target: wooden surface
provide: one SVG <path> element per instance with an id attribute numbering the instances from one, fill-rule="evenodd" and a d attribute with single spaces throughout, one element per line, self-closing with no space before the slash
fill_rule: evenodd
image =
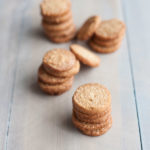
<path id="1" fill-rule="evenodd" d="M 41 62 L 43 55 L 47 50 L 60 47 L 64 48 L 68 48 L 71 42 L 64 44 L 53 44 L 48 41 L 43 34 L 40 23 L 41 19 L 40 15 L 39 6 L 40 0 L 16 0 L 12 1 L 4 0 L 0 0 L 0 53 L 0 142 L 0 150 L 53 150 L 100 150 L 98 149 L 110 150 L 114 149 L 119 150 L 150 150 L 150 132 L 149 128 L 150 124 L 149 116 L 150 112 L 150 78 L 150 73 L 149 69 L 150 59 L 150 47 L 149 42 L 150 36 L 149 32 L 150 20 L 148 16 L 149 10 L 149 5 L 145 5 L 147 1 L 133 0 L 134 1 L 126 0 L 80 0 L 72 1 L 72 8 L 75 24 L 79 27 L 87 17 L 96 14 L 100 15 L 103 19 L 107 19 L 117 17 L 126 22 L 127 28 L 126 36 L 119 51 L 112 54 L 103 55 L 99 54 L 101 58 L 101 66 L 94 69 L 82 66 L 80 73 L 76 77 L 72 89 L 66 93 L 60 96 L 49 96 L 40 91 L 36 83 L 37 77 L 37 69 Z M 90 137 L 83 135 L 75 129 L 71 122 L 72 102 L 71 100 L 73 93 L 78 86 L 88 82 L 97 82 L 105 85 L 112 92 L 112 106 L 113 126 L 109 132 L 100 137 Z"/>

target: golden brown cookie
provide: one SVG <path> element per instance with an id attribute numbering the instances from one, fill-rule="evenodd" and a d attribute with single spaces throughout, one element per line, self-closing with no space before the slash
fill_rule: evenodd
<path id="1" fill-rule="evenodd" d="M 96 117 L 98 118 L 94 119 L 89 118 L 89 119 L 82 117 L 84 116 L 78 115 L 74 110 L 74 113 L 76 117 L 79 121 L 93 124 L 98 124 L 104 122 L 111 116 L 111 112 L 108 113 L 101 117 Z"/>
<path id="2" fill-rule="evenodd" d="M 103 112 L 99 114 L 95 114 L 93 115 L 89 114 L 91 115 L 83 113 L 79 111 L 75 108 L 73 110 L 77 116 L 82 116 L 80 117 L 87 119 L 88 120 L 92 119 L 90 120 L 96 120 L 94 119 L 100 118 L 110 113 L 111 113 L 111 108 L 109 108 Z"/>
<path id="3" fill-rule="evenodd" d="M 77 59 L 76 62 L 73 68 L 67 71 L 61 72 L 53 71 L 48 68 L 45 68 L 46 71 L 50 74 L 57 77 L 70 77 L 78 73 L 80 69 L 80 63 Z"/>
<path id="4" fill-rule="evenodd" d="M 72 86 L 74 77 L 71 77 L 70 79 L 65 82 L 61 84 L 53 85 L 47 84 L 43 82 L 40 80 L 38 80 L 39 85 L 42 90 L 47 93 L 51 95 L 59 95 L 65 92 L 71 88 Z"/>
<path id="5" fill-rule="evenodd" d="M 89 41 L 89 46 L 94 50 L 97 52 L 102 53 L 110 53 L 114 52 L 120 48 L 121 42 L 120 42 L 115 45 L 111 46 L 107 47 L 109 46 L 105 47 L 107 46 L 101 46 L 97 44 L 92 40 Z"/>
<path id="6" fill-rule="evenodd" d="M 108 125 L 103 128 L 95 130 L 84 130 L 78 129 L 84 134 L 90 136 L 100 136 L 106 133 L 112 126 L 112 120 Z"/>
<path id="7" fill-rule="evenodd" d="M 93 34 L 95 32 L 101 21 L 99 16 L 93 16 L 88 19 L 86 21 L 79 30 L 77 34 L 77 39 L 80 40 L 88 40 Z"/>
<path id="8" fill-rule="evenodd" d="M 61 16 L 68 12 L 70 10 L 71 4 L 69 0 L 43 0 L 40 6 L 41 10 L 41 14 L 45 17 L 45 16 L 54 17 Z"/>
<path id="9" fill-rule="evenodd" d="M 120 36 L 125 30 L 125 24 L 121 21 L 117 19 L 112 19 L 110 20 L 102 21 L 101 23 L 95 32 L 95 36 L 103 40 L 110 40 L 120 37 Z"/>
<path id="10" fill-rule="evenodd" d="M 72 18 L 67 21 L 59 24 L 49 24 L 43 20 L 42 23 L 43 28 L 47 31 L 52 31 L 50 32 L 58 31 L 58 32 L 66 29 L 73 25 L 74 25 Z"/>
<path id="11" fill-rule="evenodd" d="M 73 39 L 74 39 L 75 33 L 75 31 L 69 35 L 65 36 L 57 36 L 59 37 L 55 36 L 57 37 L 51 37 L 47 35 L 48 39 L 52 42 L 57 43 L 63 43 L 68 42 Z"/>
<path id="12" fill-rule="evenodd" d="M 67 37 L 73 34 L 74 32 L 75 34 L 75 25 L 73 25 L 64 30 L 58 31 L 50 31 L 52 32 L 45 30 L 45 34 L 49 37 L 53 38 L 58 37 L 56 38 L 61 37 Z"/>
<path id="13" fill-rule="evenodd" d="M 86 119 L 96 119 L 100 117 L 102 117 L 108 113 L 112 112 L 111 111 L 111 107 L 109 107 L 104 111 L 100 113 L 94 114 L 86 114 L 85 112 L 81 112 L 84 110 L 79 110 L 74 106 L 73 105 L 73 109 L 77 115 L 79 115 Z"/>
<path id="14" fill-rule="evenodd" d="M 47 73 L 44 69 L 42 65 L 39 67 L 38 73 L 38 77 L 42 82 L 53 85 L 58 84 L 64 83 L 65 82 L 71 78 L 72 77 L 68 78 L 62 78 L 53 76 Z"/>
<path id="15" fill-rule="evenodd" d="M 71 9 L 70 11 L 62 16 L 52 17 L 43 17 L 43 20 L 49 24 L 55 24 L 53 23 L 57 24 L 65 22 L 71 19 L 72 18 L 72 14 Z"/>
<path id="16" fill-rule="evenodd" d="M 70 47 L 71 51 L 74 53 L 77 58 L 78 59 L 84 64 L 92 67 L 96 67 L 99 66 L 100 62 L 100 58 L 92 52 L 86 48 L 77 44 L 72 44 Z"/>
<path id="17" fill-rule="evenodd" d="M 95 130 L 100 129 L 105 127 L 112 122 L 112 117 L 111 116 L 104 122 L 98 124 L 94 124 L 83 122 L 78 120 L 74 114 L 72 116 L 72 121 L 75 126 L 76 127 L 82 130 Z"/>
<path id="18" fill-rule="evenodd" d="M 93 41 L 97 44 L 101 46 L 109 47 L 117 44 L 121 42 L 123 38 L 123 35 L 118 38 L 111 40 L 101 40 L 97 38 L 96 39 L 96 35 L 93 39 Z"/>
<path id="19" fill-rule="evenodd" d="M 77 110 L 81 110 L 87 114 L 92 114 L 101 113 L 110 108 L 111 104 L 111 95 L 107 88 L 97 83 L 88 83 L 90 84 L 85 84 L 79 87 L 75 92 L 72 99 L 73 103 L 79 109 Z"/>
<path id="20" fill-rule="evenodd" d="M 43 67 L 46 68 L 50 68 L 52 70 L 60 72 L 69 70 L 70 69 L 73 67 L 76 61 L 76 59 L 74 55 L 74 54 L 67 50 L 63 49 L 54 49 L 49 51 L 48 51 L 43 58 Z"/>

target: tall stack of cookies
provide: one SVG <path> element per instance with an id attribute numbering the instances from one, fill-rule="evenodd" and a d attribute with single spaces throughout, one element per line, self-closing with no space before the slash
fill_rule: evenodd
<path id="1" fill-rule="evenodd" d="M 121 21 L 117 19 L 112 19 L 110 20 L 102 21 L 98 28 L 96 30 L 93 37 L 92 38 L 89 42 L 90 47 L 94 50 L 101 53 L 110 53 L 115 51 L 118 50 L 121 44 L 121 42 L 124 36 L 125 30 L 125 24 Z"/>
<path id="2" fill-rule="evenodd" d="M 74 39 L 73 38 L 75 34 L 75 26 L 73 22 L 72 14 L 71 9 L 71 4 L 69 0 L 43 0 L 43 2 L 41 4 L 41 13 L 43 18 L 42 23 L 43 28 L 45 33 L 49 39 L 53 42 L 57 43 L 61 43 L 66 42 L 72 39 Z"/>
<path id="3" fill-rule="evenodd" d="M 95 83 L 90 83 L 92 84 L 86 84 L 79 87 L 75 92 L 72 99 L 73 103 L 73 110 L 72 119 L 73 123 L 75 126 L 77 128 L 84 134 L 91 136 L 99 136 L 105 133 L 110 129 L 112 125 L 111 106 L 111 96 L 109 91 L 103 86 L 99 84 Z"/>
<path id="4" fill-rule="evenodd" d="M 79 61 L 75 58 L 74 54 L 67 50 L 63 49 L 54 49 L 49 51 L 45 54 L 42 64 L 39 68 L 38 73 L 38 82 L 41 89 L 45 92 L 51 95 L 57 95 L 61 94 L 65 92 L 71 88 L 73 83 L 74 75 L 78 73 L 80 69 L 80 65 Z"/>

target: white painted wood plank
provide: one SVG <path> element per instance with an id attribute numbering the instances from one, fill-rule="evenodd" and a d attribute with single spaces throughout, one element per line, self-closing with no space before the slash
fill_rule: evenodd
<path id="1" fill-rule="evenodd" d="M 139 1 L 134 0 L 132 1 L 124 0 L 124 9 L 125 17 L 127 22 L 128 30 L 128 35 L 129 47 L 131 58 L 133 81 L 135 88 L 135 93 L 137 104 L 139 119 L 140 126 L 141 132 L 142 146 L 144 150 L 149 150 L 150 148 L 150 128 L 149 130 L 150 125 L 150 121 L 149 117 L 150 111 L 150 71 L 149 67 L 150 63 L 150 33 L 150 18 L 149 16 L 150 12 L 149 8 L 150 2 L 145 0 L 142 1 L 138 0 Z"/>
<path id="2" fill-rule="evenodd" d="M 3 150 L 5 146 L 5 142 L 7 137 L 8 124 L 9 120 L 9 116 L 10 112 L 13 89 L 15 64 L 16 63 L 17 53 L 18 36 L 20 23 L 21 22 L 19 17 L 18 17 L 17 13 L 21 11 L 23 5 L 19 5 L 22 7 L 17 7 L 19 3 L 19 0 L 11 1 L 5 0 L 1 0 L 0 3 L 0 149 Z M 15 31 L 14 33 L 14 29 L 15 27 Z"/>
<path id="3" fill-rule="evenodd" d="M 16 81 L 15 85 L 9 134 L 7 144 L 7 149 L 10 150 L 39 150 L 43 149 L 46 150 L 50 149 L 57 150 L 73 150 L 88 149 L 86 150 L 95 149 L 103 149 L 108 150 L 112 149 L 127 150 L 140 149 L 140 145 L 136 112 L 131 78 L 130 71 L 128 53 L 125 39 L 121 48 L 118 52 L 108 55 L 100 55 L 102 62 L 100 67 L 94 69 L 83 67 L 80 73 L 76 76 L 73 88 L 68 92 L 60 96 L 55 96 L 55 97 L 46 95 L 40 91 L 36 83 L 37 77 L 37 69 L 41 62 L 44 53 L 49 49 L 59 47 L 68 48 L 70 43 L 64 44 L 53 44 L 46 40 L 41 32 L 39 6 L 39 1 L 35 0 L 34 1 L 30 1 L 24 16 L 24 24 L 22 27 L 22 31 L 20 35 L 20 42 L 18 62 L 16 72 Z M 78 86 L 88 82 L 98 82 L 108 87 L 112 94 L 113 116 L 113 127 L 108 133 L 100 137 L 93 138 L 83 135 L 74 128 L 71 122 L 72 102 L 71 100 L 73 93 Z M 99 14 L 105 19 L 115 17 L 121 18 L 120 1 L 118 0 L 110 1 L 112 0 L 85 0 L 79 1 L 73 1 L 73 10 L 75 21 L 78 27 L 88 16 L 95 14 Z"/>

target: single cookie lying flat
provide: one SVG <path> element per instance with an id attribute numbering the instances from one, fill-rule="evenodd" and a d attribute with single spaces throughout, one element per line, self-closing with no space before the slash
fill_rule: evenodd
<path id="1" fill-rule="evenodd" d="M 98 38 L 102 39 L 103 40 L 110 40 L 120 37 L 120 35 L 124 32 L 125 28 L 125 24 L 121 21 L 117 19 L 113 19 L 109 20 L 103 21 L 101 23 L 95 32 L 95 36 Z"/>
<path id="2" fill-rule="evenodd" d="M 94 130 L 79 130 L 84 134 L 90 136 L 100 136 L 106 133 L 112 126 L 112 120 L 108 125 L 103 128 Z"/>
<path id="3" fill-rule="evenodd" d="M 75 33 L 75 31 L 69 35 L 65 36 L 60 36 L 56 37 L 58 36 L 54 37 L 50 37 L 48 34 L 47 36 L 50 41 L 56 43 L 62 43 L 67 42 L 73 39 L 74 39 Z"/>
<path id="4" fill-rule="evenodd" d="M 74 55 L 74 54 L 67 50 L 63 49 L 55 49 L 48 51 L 45 55 L 43 59 L 43 65 L 45 69 L 48 68 L 50 68 L 52 70 L 61 72 L 62 71 L 66 71 L 72 68 L 74 65 L 76 61 L 76 59 Z"/>
<path id="5" fill-rule="evenodd" d="M 75 126 L 80 129 L 85 130 L 95 130 L 103 128 L 109 124 L 111 123 L 112 119 L 111 115 L 106 121 L 105 121 L 101 123 L 97 124 L 93 124 L 79 121 L 73 113 L 72 117 L 72 121 Z"/>
<path id="6" fill-rule="evenodd" d="M 77 116 L 78 115 L 79 115 L 85 118 L 86 119 L 96 119 L 105 115 L 106 115 L 106 114 L 111 112 L 111 107 L 109 107 L 104 111 L 100 113 L 92 114 L 87 114 L 83 111 L 77 109 L 74 105 L 73 103 L 73 108 Z"/>
<path id="7" fill-rule="evenodd" d="M 65 22 L 58 24 L 50 24 L 43 20 L 42 23 L 43 28 L 48 31 L 50 32 L 51 30 L 51 32 L 58 31 L 58 32 L 64 30 L 73 25 L 74 25 L 73 20 L 72 18 L 70 19 L 66 22 Z"/>
<path id="8" fill-rule="evenodd" d="M 118 43 L 114 45 L 107 47 L 109 46 L 101 46 L 97 44 L 92 40 L 89 41 L 89 46 L 94 50 L 97 52 L 102 53 L 110 53 L 114 52 L 120 48 L 121 42 Z"/>
<path id="9" fill-rule="evenodd" d="M 45 34 L 49 37 L 53 38 L 54 36 L 54 38 L 57 37 L 67 37 L 71 35 L 71 34 L 75 32 L 75 25 L 71 25 L 71 26 L 64 30 L 58 31 L 51 31 L 51 32 L 45 29 L 43 30 L 45 30 Z"/>
<path id="10" fill-rule="evenodd" d="M 99 84 L 95 83 L 88 83 L 90 84 L 86 84 L 79 87 L 74 94 L 72 99 L 74 106 L 75 104 L 77 109 L 78 107 L 78 110 L 81 110 L 87 114 L 92 114 L 101 113 L 109 108 L 110 108 L 111 104 L 111 95 L 107 88 Z"/>
<path id="11" fill-rule="evenodd" d="M 52 17 L 57 16 L 61 16 L 68 12 L 69 12 L 71 5 L 70 1 L 68 0 L 43 0 L 40 6 L 41 8 L 41 14 L 44 16 L 48 16 Z"/>
<path id="12" fill-rule="evenodd" d="M 51 24 L 49 23 L 53 24 L 51 23 L 59 24 L 57 23 L 62 23 L 71 19 L 72 18 L 72 14 L 70 10 L 69 12 L 63 15 L 64 16 L 50 17 L 43 17 L 43 20 L 48 23 Z"/>
<path id="13" fill-rule="evenodd" d="M 103 116 L 99 117 L 98 117 L 95 119 L 90 119 L 92 118 L 89 119 L 85 118 L 82 116 L 78 114 L 74 111 L 74 113 L 77 119 L 80 121 L 93 124 L 98 124 L 104 122 L 111 116 L 111 112 L 108 113 Z"/>
<path id="14" fill-rule="evenodd" d="M 80 61 L 84 64 L 92 67 L 96 67 L 99 66 L 100 62 L 100 58 L 92 52 L 91 51 L 87 49 L 82 46 L 76 44 L 72 44 L 70 47 L 71 50 Z"/>
<path id="15" fill-rule="evenodd" d="M 53 85 L 58 84 L 64 83 L 65 82 L 71 78 L 62 78 L 53 76 L 47 73 L 44 69 L 42 65 L 39 67 L 38 73 L 38 77 L 42 82 Z"/>
<path id="16" fill-rule="evenodd" d="M 48 84 L 45 83 L 40 80 L 38 80 L 39 85 L 42 90 L 47 93 L 51 95 L 58 95 L 63 93 L 70 89 L 72 86 L 74 77 L 71 77 L 70 79 L 65 82 L 61 84 L 52 85 Z"/>
<path id="17" fill-rule="evenodd" d="M 75 66 L 74 64 L 73 68 L 69 69 L 71 70 L 60 72 L 54 71 L 48 68 L 45 68 L 46 71 L 50 74 L 57 77 L 70 77 L 78 73 L 80 69 L 80 62 L 77 60 L 76 59 Z"/>
<path id="18" fill-rule="evenodd" d="M 77 34 L 77 39 L 82 40 L 88 40 L 93 34 L 95 32 L 101 21 L 99 16 L 93 16 L 91 17 L 87 20 L 86 21 L 83 25 L 79 30 Z"/>
<path id="19" fill-rule="evenodd" d="M 93 41 L 97 44 L 101 46 L 108 47 L 110 47 L 119 43 L 122 41 L 123 37 L 124 34 L 119 37 L 115 39 L 111 40 L 101 40 L 97 38 L 96 39 L 96 35 L 93 39 Z"/>

